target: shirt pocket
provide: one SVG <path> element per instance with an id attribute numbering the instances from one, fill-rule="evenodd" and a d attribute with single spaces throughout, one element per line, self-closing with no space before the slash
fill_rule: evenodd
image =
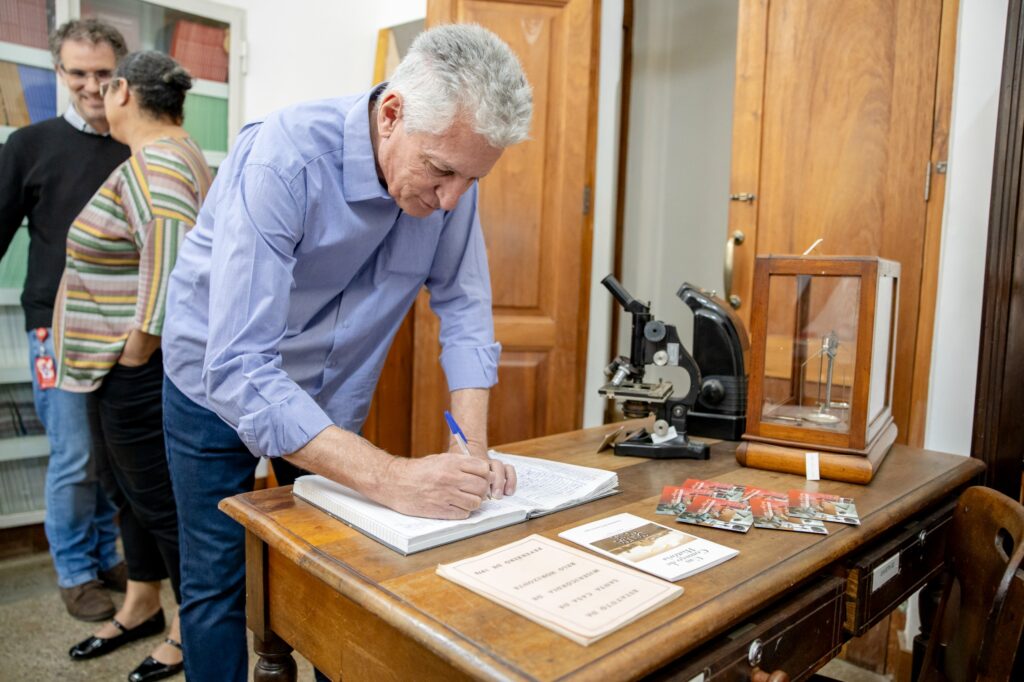
<path id="1" fill-rule="evenodd" d="M 380 267 L 386 273 L 415 276 L 425 279 L 429 273 L 434 259 L 443 226 L 443 217 L 439 211 L 425 218 L 419 219 L 403 214 L 391 230 L 382 247 Z"/>

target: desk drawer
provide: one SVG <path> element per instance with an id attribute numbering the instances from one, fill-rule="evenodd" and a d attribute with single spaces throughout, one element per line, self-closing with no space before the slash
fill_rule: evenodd
<path id="1" fill-rule="evenodd" d="M 807 677 L 838 652 L 843 642 L 842 632 L 843 582 L 841 578 L 829 577 L 808 588 L 779 608 L 769 607 L 736 627 L 733 631 L 706 644 L 696 651 L 672 663 L 645 679 L 656 680 L 737 682 L 748 680 L 754 665 L 767 672 L 783 669 L 793 681 Z"/>
<path id="2" fill-rule="evenodd" d="M 930 514 L 906 523 L 896 535 L 856 557 L 847 565 L 846 610 L 844 629 L 853 636 L 860 636 L 931 579 L 939 574 L 943 568 L 946 533 L 955 503 L 951 503 Z"/>

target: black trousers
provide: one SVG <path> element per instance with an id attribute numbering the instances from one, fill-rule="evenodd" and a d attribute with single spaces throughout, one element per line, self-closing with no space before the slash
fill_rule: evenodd
<path id="1" fill-rule="evenodd" d="M 177 511 L 168 468 L 163 432 L 162 388 L 163 380 L 162 354 L 158 349 L 145 365 L 137 367 L 114 366 L 101 385 L 89 398 L 90 429 L 101 482 L 118 510 L 128 576 L 131 580 L 149 582 L 170 578 L 176 601 L 180 602 L 180 561 Z"/>

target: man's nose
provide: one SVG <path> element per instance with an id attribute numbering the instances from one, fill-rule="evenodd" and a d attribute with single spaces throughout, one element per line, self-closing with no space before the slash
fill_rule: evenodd
<path id="1" fill-rule="evenodd" d="M 472 181 L 453 176 L 441 182 L 437 189 L 437 195 L 440 207 L 444 210 L 449 211 L 453 210 L 457 204 L 459 199 L 471 185 Z"/>

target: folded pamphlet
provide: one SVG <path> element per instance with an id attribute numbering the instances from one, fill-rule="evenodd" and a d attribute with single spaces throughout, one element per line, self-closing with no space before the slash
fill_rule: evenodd
<path id="1" fill-rule="evenodd" d="M 723 562 L 737 555 L 737 550 L 658 524 L 628 513 L 622 513 L 561 532 L 559 536 L 605 556 L 673 582 L 687 577 Z"/>

